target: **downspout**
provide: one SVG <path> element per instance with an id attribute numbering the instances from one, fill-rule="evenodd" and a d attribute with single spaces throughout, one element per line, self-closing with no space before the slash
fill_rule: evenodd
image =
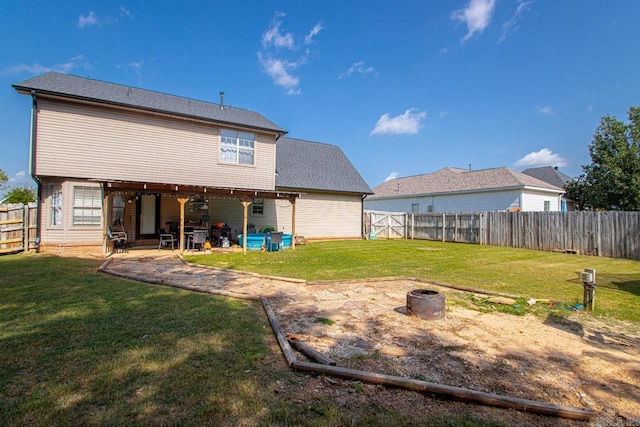
<path id="1" fill-rule="evenodd" d="M 361 213 L 360 217 L 361 223 L 361 237 L 362 239 L 366 239 L 367 237 L 364 220 L 364 199 L 368 196 L 364 193 L 361 197 Z"/>
<path id="2" fill-rule="evenodd" d="M 30 139 L 29 158 L 30 156 L 29 172 L 32 178 L 37 183 L 37 203 L 36 226 L 36 230 L 35 249 L 39 253 L 41 236 L 41 225 L 43 205 L 42 200 L 42 183 L 39 177 L 35 175 L 36 165 L 36 158 L 37 128 L 37 102 L 35 90 L 31 90 L 32 102 L 32 113 L 30 127 Z"/>

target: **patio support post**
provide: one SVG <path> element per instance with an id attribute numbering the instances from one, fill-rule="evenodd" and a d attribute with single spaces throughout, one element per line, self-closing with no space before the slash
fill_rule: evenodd
<path id="1" fill-rule="evenodd" d="M 180 252 L 182 253 L 184 250 L 184 226 L 185 210 L 185 206 L 186 202 L 190 199 L 186 198 L 177 198 L 177 200 L 180 204 L 180 223 L 179 240 Z"/>
<path id="2" fill-rule="evenodd" d="M 108 247 L 109 241 L 107 237 L 108 216 L 109 208 L 109 196 L 103 188 L 103 255 L 106 255 L 108 252 Z"/>
<path id="3" fill-rule="evenodd" d="M 247 242 L 247 238 L 248 216 L 248 208 L 252 201 L 248 200 L 240 200 L 240 201 L 243 206 L 243 241 L 242 246 L 243 250 L 243 254 L 246 255 Z"/>
<path id="4" fill-rule="evenodd" d="M 292 232 L 291 247 L 294 251 L 295 250 L 295 246 L 296 224 L 296 198 L 291 198 L 292 212 Z"/>

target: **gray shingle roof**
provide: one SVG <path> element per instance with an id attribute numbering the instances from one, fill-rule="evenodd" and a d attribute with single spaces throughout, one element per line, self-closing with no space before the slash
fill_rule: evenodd
<path id="1" fill-rule="evenodd" d="M 553 190 L 563 193 L 562 189 L 532 177 L 504 167 L 472 171 L 450 167 L 446 167 L 433 173 L 393 179 L 374 187 L 374 195 L 370 199 L 378 197 L 392 197 L 413 195 L 436 194 L 467 191 L 483 191 L 497 189 L 532 187 Z"/>
<path id="2" fill-rule="evenodd" d="M 373 194 L 371 190 L 359 173 L 338 146 L 289 138 L 280 138 L 276 144 L 276 188 L 289 188 L 315 190 L 361 194 Z"/>
<path id="3" fill-rule="evenodd" d="M 252 111 L 226 106 L 222 110 L 220 104 L 211 103 L 142 89 L 54 72 L 49 72 L 12 86 L 21 93 L 29 93 L 32 89 L 37 93 L 53 95 L 130 107 L 199 119 L 225 124 L 240 125 L 256 129 L 285 133 L 286 131 L 260 114 Z"/>
<path id="4" fill-rule="evenodd" d="M 567 183 L 572 180 L 572 178 L 555 168 L 551 166 L 545 166 L 547 167 L 529 168 L 521 172 L 522 173 L 533 177 L 548 183 L 557 187 L 565 188 Z"/>

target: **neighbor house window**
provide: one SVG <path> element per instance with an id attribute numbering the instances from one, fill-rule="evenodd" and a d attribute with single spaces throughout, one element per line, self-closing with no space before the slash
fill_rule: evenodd
<path id="1" fill-rule="evenodd" d="M 411 212 L 414 213 L 418 213 L 419 211 L 419 204 L 415 203 L 411 205 Z"/>
<path id="2" fill-rule="evenodd" d="M 433 213 L 433 205 L 428 205 L 427 210 L 427 212 L 431 213 L 432 211 Z"/>
<path id="3" fill-rule="evenodd" d="M 52 186 L 51 205 L 51 226 L 62 226 L 62 186 Z"/>
<path id="4" fill-rule="evenodd" d="M 102 211 L 101 207 L 102 203 L 101 187 L 86 187 L 79 186 L 74 187 L 73 210 L 73 226 L 99 226 L 101 222 Z"/>
<path id="5" fill-rule="evenodd" d="M 220 162 L 252 165 L 254 164 L 255 150 L 255 134 L 245 132 L 222 129 L 221 132 L 220 157 Z"/>
<path id="6" fill-rule="evenodd" d="M 264 200 L 262 199 L 254 199 L 252 203 L 252 212 L 251 210 L 252 215 L 263 215 L 264 213 Z"/>
<path id="7" fill-rule="evenodd" d="M 552 202 L 548 201 L 544 201 L 544 211 L 550 211 L 550 203 Z"/>
<path id="8" fill-rule="evenodd" d="M 112 209 L 112 225 L 124 225 L 124 216 L 125 202 L 123 194 L 116 194 L 113 196 Z"/>

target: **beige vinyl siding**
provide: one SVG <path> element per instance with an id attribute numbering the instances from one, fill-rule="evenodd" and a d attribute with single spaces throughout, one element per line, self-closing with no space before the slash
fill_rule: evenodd
<path id="1" fill-rule="evenodd" d="M 240 201 L 236 199 L 210 199 L 210 216 L 211 220 L 210 224 L 215 224 L 219 222 L 227 224 L 231 229 L 234 237 L 242 233 L 243 221 L 243 207 Z M 266 225 L 275 227 L 277 230 L 291 233 L 290 227 L 284 230 L 284 225 L 278 223 L 275 208 L 275 203 L 280 203 L 283 201 L 264 199 L 264 215 L 253 215 L 251 205 L 248 207 L 248 217 L 247 222 L 255 226 L 256 232 Z M 285 203 L 290 204 L 286 200 Z M 289 226 L 291 222 L 289 219 Z"/>
<path id="2" fill-rule="evenodd" d="M 312 239 L 331 238 L 361 238 L 362 198 L 358 195 L 346 195 L 327 193 L 306 193 L 296 200 L 296 234 Z M 285 230 L 291 230 L 291 204 L 287 201 L 277 201 L 276 205 L 278 220 L 278 225 L 284 227 Z"/>
<path id="3" fill-rule="evenodd" d="M 102 219 L 100 225 L 96 226 L 73 226 L 73 207 L 74 187 L 96 187 L 100 188 L 100 184 L 83 180 L 53 180 L 43 179 L 43 206 L 44 211 L 41 217 L 41 242 L 44 247 L 63 244 L 67 246 L 82 245 L 94 245 L 101 246 L 103 241 L 103 234 Z M 51 192 L 54 185 L 62 185 L 62 226 L 58 227 L 51 225 Z"/>
<path id="4" fill-rule="evenodd" d="M 255 165 L 232 165 L 219 163 L 219 128 L 215 125 L 108 108 L 42 99 L 38 103 L 36 158 L 36 174 L 43 176 L 68 176 L 82 178 L 103 179 L 144 182 L 273 190 L 275 183 L 275 139 L 272 135 L 256 134 Z"/>

